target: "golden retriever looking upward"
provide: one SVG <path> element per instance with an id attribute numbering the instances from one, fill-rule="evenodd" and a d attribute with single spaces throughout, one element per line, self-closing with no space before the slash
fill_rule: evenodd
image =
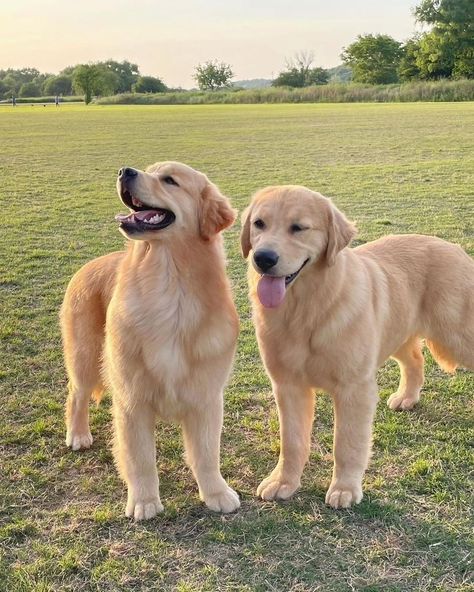
<path id="1" fill-rule="evenodd" d="M 434 237 L 415 235 L 389 236 L 353 249 L 346 248 L 355 234 L 355 226 L 326 198 L 303 186 L 267 187 L 256 194 L 244 215 L 241 237 L 242 251 L 246 258 L 252 250 L 248 272 L 255 327 L 262 358 L 272 382 L 280 420 L 281 449 L 278 463 L 273 471 L 258 487 L 257 493 L 266 500 L 288 498 L 299 488 L 301 475 L 309 454 L 314 409 L 313 388 L 320 388 L 332 394 L 335 412 L 333 477 L 325 501 L 334 508 L 347 507 L 362 500 L 362 480 L 370 455 L 372 424 L 378 397 L 376 371 L 390 355 L 397 360 L 402 374 L 398 391 L 389 398 L 388 405 L 393 409 L 410 409 L 419 399 L 423 378 L 422 337 L 441 367 L 451 372 L 459 365 L 474 370 L 474 261 L 459 247 Z"/>
<path id="2" fill-rule="evenodd" d="M 181 423 L 188 461 L 197 481 L 201 498 L 213 511 L 230 512 L 239 507 L 239 498 L 221 476 L 219 466 L 220 437 L 223 418 L 223 390 L 231 368 L 238 332 L 238 320 L 225 270 L 225 258 L 220 231 L 234 223 L 235 213 L 228 201 L 204 175 L 181 163 L 165 162 L 153 165 L 144 172 L 131 168 L 120 169 L 117 183 L 118 195 L 131 212 L 117 216 L 121 232 L 131 240 L 126 251 L 113 253 L 91 261 L 76 273 L 67 289 L 61 313 L 61 321 L 66 366 L 69 378 L 69 392 L 66 415 L 67 431 L 66 444 L 76 450 L 89 447 L 92 443 L 88 415 L 88 404 L 92 393 L 99 399 L 103 389 L 100 365 L 103 357 L 105 383 L 112 389 L 115 430 L 114 454 L 118 469 L 128 488 L 126 515 L 137 520 L 150 518 L 164 509 L 160 501 L 154 433 L 156 417 Z"/>

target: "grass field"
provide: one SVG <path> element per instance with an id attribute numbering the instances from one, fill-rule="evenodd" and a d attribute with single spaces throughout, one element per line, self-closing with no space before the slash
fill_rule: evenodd
<path id="1" fill-rule="evenodd" d="M 0 109 L 0 196 L 3 222 L 0 237 L 0 370 L 0 590 L 11 592 L 154 590 L 199 591 L 366 591 L 473 591 L 472 564 L 473 375 L 465 371 L 447 377 L 427 356 L 426 383 L 419 408 L 406 415 L 389 411 L 384 402 L 398 385 L 398 367 L 390 361 L 379 372 L 381 400 L 376 417 L 373 458 L 365 479 L 365 500 L 354 509 L 336 512 L 324 506 L 324 495 L 331 474 L 332 414 L 329 396 L 319 395 L 310 464 L 305 471 L 302 490 L 289 503 L 275 504 L 256 500 L 255 486 L 275 464 L 278 451 L 278 423 L 269 385 L 259 360 L 246 294 L 245 265 L 238 253 L 238 224 L 226 234 L 230 273 L 241 319 L 241 333 L 234 373 L 227 390 L 222 457 L 223 473 L 243 497 L 240 512 L 224 517 L 210 513 L 199 503 L 196 485 L 182 459 L 183 448 L 178 428 L 160 425 L 157 435 L 161 491 L 166 513 L 147 523 L 135 524 L 123 517 L 125 489 L 114 468 L 110 447 L 110 399 L 92 412 L 93 448 L 76 454 L 65 448 L 63 413 L 66 386 L 57 316 L 65 287 L 72 274 L 90 258 L 121 248 L 123 242 L 113 218 L 122 209 L 114 190 L 116 169 L 125 164 L 141 168 L 157 160 L 178 159 L 206 172 L 242 211 L 253 191 L 267 184 L 300 182 L 329 195 L 359 226 L 359 243 L 390 233 L 429 233 L 457 242 L 474 256 L 474 104 L 419 104 L 154 107 L 19 107 Z"/>

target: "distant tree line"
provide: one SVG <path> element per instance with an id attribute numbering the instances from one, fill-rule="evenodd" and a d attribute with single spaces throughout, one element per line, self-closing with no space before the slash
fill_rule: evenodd
<path id="1" fill-rule="evenodd" d="M 341 56 L 344 64 L 329 70 L 315 66 L 313 53 L 302 51 L 286 62 L 286 66 L 272 82 L 272 86 L 300 88 L 326 84 L 330 81 L 357 82 L 368 84 L 383 84 L 419 80 L 474 78 L 474 0 L 422 0 L 413 12 L 417 21 L 432 28 L 428 32 L 416 35 L 402 43 L 387 35 L 360 35 L 355 42 L 343 49 Z M 67 67 L 57 75 L 41 73 L 34 68 L 0 70 L 0 99 L 7 99 L 13 96 L 24 97 L 83 94 L 87 104 L 95 96 L 107 96 L 125 93 L 160 93 L 170 90 L 160 78 L 140 75 L 138 64 L 108 60 L 100 62 Z M 215 60 L 195 66 L 194 78 L 201 91 L 212 91 L 231 88 L 234 75 L 231 65 Z"/>
<path id="2" fill-rule="evenodd" d="M 399 42 L 387 35 L 371 35 L 359 36 L 356 42 L 345 48 L 341 56 L 344 62 L 352 68 L 354 81 L 375 84 L 383 84 L 401 81 L 474 78 L 474 0 L 423 0 L 414 10 L 417 21 L 431 27 L 429 32 L 416 35 L 404 43 Z"/>
<path id="3" fill-rule="evenodd" d="M 0 98 L 7 99 L 11 97 L 69 96 L 76 94 L 83 94 L 88 104 L 95 95 L 110 95 L 127 92 L 165 92 L 167 88 L 160 78 L 149 76 L 141 76 L 138 65 L 126 61 L 120 62 L 111 60 L 89 64 L 82 64 L 67 67 L 57 75 L 41 73 L 35 68 L 12 69 L 0 70 Z"/>
<path id="4" fill-rule="evenodd" d="M 387 35 L 359 35 L 356 41 L 343 50 L 341 57 L 345 65 L 351 69 L 353 82 L 373 84 L 386 84 L 418 80 L 474 78 L 474 0 L 422 0 L 414 12 L 417 21 L 431 27 L 429 32 L 416 35 L 402 43 Z M 312 68 L 314 57 L 311 53 L 300 52 L 287 66 L 271 84 L 275 86 L 303 87 L 328 83 L 328 72 L 322 68 Z"/>

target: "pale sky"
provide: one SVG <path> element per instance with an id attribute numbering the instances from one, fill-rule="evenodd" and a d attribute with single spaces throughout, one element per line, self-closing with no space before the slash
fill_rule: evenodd
<path id="1" fill-rule="evenodd" d="M 160 0 L 7 0 L 2 0 L 0 7 L 0 68 L 37 67 L 40 71 L 56 73 L 68 65 L 109 59 L 128 60 L 138 64 L 142 74 L 160 76 L 168 86 L 192 87 L 195 83 L 192 78 L 194 66 L 201 62 L 216 58 L 232 65 L 236 79 L 274 78 L 285 65 L 285 59 L 302 50 L 314 51 L 316 65 L 326 67 L 339 65 L 341 49 L 355 40 L 358 34 L 375 33 L 388 34 L 402 42 L 416 30 L 412 9 L 420 0 L 243 0 L 232 2 L 213 0 L 176 0 L 165 2 Z"/>

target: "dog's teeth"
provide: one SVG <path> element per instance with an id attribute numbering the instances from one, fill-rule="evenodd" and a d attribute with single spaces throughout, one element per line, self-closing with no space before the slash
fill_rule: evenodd
<path id="1" fill-rule="evenodd" d="M 149 224 L 155 224 L 159 223 L 163 220 L 165 219 L 165 214 L 157 214 L 152 217 L 145 220 L 144 221 Z"/>

